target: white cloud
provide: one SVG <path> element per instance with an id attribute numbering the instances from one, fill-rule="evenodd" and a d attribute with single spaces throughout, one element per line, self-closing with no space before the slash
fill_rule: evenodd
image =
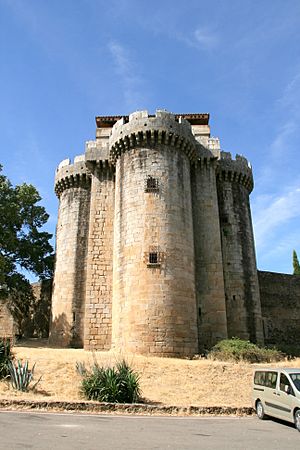
<path id="1" fill-rule="evenodd" d="M 274 180 L 280 176 L 284 168 L 287 179 L 290 173 L 296 168 L 293 162 L 298 155 L 297 149 L 299 138 L 300 102 L 300 77 L 299 66 L 295 68 L 295 74 L 286 85 L 282 92 L 281 96 L 276 100 L 275 105 L 274 112 L 285 119 L 281 120 L 276 119 L 273 123 L 278 124 L 274 131 L 273 139 L 266 148 L 264 153 L 268 156 L 267 165 L 260 169 L 260 173 L 256 180 L 259 190 L 269 190 L 274 188 Z M 279 188 L 277 183 L 276 187 Z"/>
<path id="2" fill-rule="evenodd" d="M 291 253 L 294 248 L 298 249 L 300 245 L 300 181 L 297 161 L 298 157 L 297 147 L 299 143 L 300 95 L 300 75 L 298 67 L 294 67 L 294 75 L 287 83 L 280 96 L 275 103 L 273 113 L 275 118 L 273 138 L 265 149 L 264 154 L 265 165 L 261 168 L 260 173 L 256 180 L 257 188 L 252 199 L 252 207 L 253 221 L 259 265 L 270 270 L 274 270 L 274 261 L 281 265 L 275 269 L 285 272 L 291 270 Z"/>
<path id="3" fill-rule="evenodd" d="M 129 51 L 119 43 L 115 41 L 111 41 L 108 45 L 109 50 L 113 58 L 115 65 L 116 73 L 120 76 L 120 80 L 122 85 L 126 106 L 129 110 L 133 110 L 141 108 L 145 102 L 145 94 L 140 93 L 145 90 L 143 86 L 144 81 L 139 74 L 139 69 Z"/>
<path id="4" fill-rule="evenodd" d="M 282 227 L 292 220 L 296 218 L 300 220 L 300 180 L 298 184 L 291 188 L 285 193 L 275 197 L 271 197 L 270 195 L 258 196 L 252 206 L 254 228 L 255 232 L 256 244 L 258 252 L 261 252 L 270 245 L 274 246 L 274 237 L 279 227 Z"/>
<path id="5" fill-rule="evenodd" d="M 180 33 L 175 33 L 175 38 L 180 41 L 191 47 L 195 48 L 199 50 L 206 50 L 206 51 L 215 49 L 219 43 L 219 37 L 217 33 L 210 29 L 206 27 L 199 27 L 191 33 L 184 35 Z"/>
<path id="6" fill-rule="evenodd" d="M 213 31 L 203 28 L 199 28 L 194 31 L 194 36 L 195 40 L 201 47 L 210 49 L 216 47 L 219 41 L 217 34 L 212 32 Z"/>
<path id="7" fill-rule="evenodd" d="M 286 86 L 283 92 L 283 95 L 278 99 L 278 103 L 280 108 L 286 108 L 291 116 L 291 114 L 299 116 L 300 114 L 300 102 L 299 104 L 300 96 L 300 68 L 297 66 L 295 76 L 291 80 Z"/>
<path id="8" fill-rule="evenodd" d="M 289 139 L 292 135 L 297 129 L 296 123 L 292 120 L 290 120 L 283 124 L 280 128 L 277 135 L 276 136 L 271 145 L 271 150 L 273 154 L 274 152 L 275 151 L 281 151 L 279 152 L 286 151 L 285 145 L 289 140 Z"/>

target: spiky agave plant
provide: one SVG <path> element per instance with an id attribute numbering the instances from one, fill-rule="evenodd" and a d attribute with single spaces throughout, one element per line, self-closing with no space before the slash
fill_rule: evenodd
<path id="1" fill-rule="evenodd" d="M 100 367 L 97 362 L 94 362 L 91 370 L 84 373 L 81 387 L 82 391 L 86 398 L 99 401 L 117 403 L 132 403 L 138 401 L 141 392 L 139 384 L 139 374 L 133 371 L 126 361 L 122 360 L 116 364 L 116 367 Z"/>
<path id="2" fill-rule="evenodd" d="M 24 363 L 20 360 L 17 360 L 16 365 L 12 362 L 8 364 L 10 376 L 10 381 L 14 389 L 25 392 L 28 391 L 29 385 L 33 380 L 35 365 L 35 363 L 31 369 L 29 369 L 29 365 L 27 359 Z M 41 376 L 38 381 L 31 387 L 33 388 L 37 385 L 41 378 Z"/>

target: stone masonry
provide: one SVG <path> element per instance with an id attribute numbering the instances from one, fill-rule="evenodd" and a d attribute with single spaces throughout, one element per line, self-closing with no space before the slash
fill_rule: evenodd
<path id="1" fill-rule="evenodd" d="M 56 261 L 52 302 L 52 317 L 49 342 L 59 346 L 79 346 L 88 349 L 106 350 L 112 348 L 135 353 L 168 356 L 192 356 L 215 344 L 220 339 L 235 336 L 263 343 L 263 328 L 249 199 L 253 184 L 252 170 L 246 159 L 238 155 L 234 160 L 230 154 L 221 151 L 219 140 L 210 137 L 209 114 L 172 114 L 159 109 L 154 116 L 140 110 L 128 116 L 101 116 L 96 118 L 96 140 L 87 142 L 85 154 L 75 158 L 73 165 L 66 159 L 58 166 L 55 182 L 55 190 L 59 198 L 59 214 L 57 228 Z"/>
<path id="2" fill-rule="evenodd" d="M 7 338 L 5 337 L 13 338 L 15 334 L 16 330 L 16 329 L 13 317 L 9 309 L 7 300 L 1 299 L 0 300 L 0 338 Z"/>

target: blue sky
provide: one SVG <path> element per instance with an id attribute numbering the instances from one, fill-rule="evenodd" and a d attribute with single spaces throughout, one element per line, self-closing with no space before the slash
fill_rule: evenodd
<path id="1" fill-rule="evenodd" d="M 300 173 L 299 169 L 300 131 L 300 0 L 187 0 L 183 3 L 172 0 L 50 0 L 0 0 L 0 161 L 4 167 L 4 173 L 15 183 L 28 182 L 36 186 L 50 215 L 48 230 L 54 233 L 58 204 L 53 191 L 54 170 L 62 159 L 83 153 L 85 141 L 95 138 L 95 115 L 127 114 L 138 109 L 147 109 L 152 113 L 159 107 L 178 113 L 209 112 L 212 135 L 220 137 L 222 150 L 245 155 L 252 163 L 255 179 L 255 188 L 251 196 L 258 265 L 259 269 L 290 273 L 292 269 L 292 249 L 296 249 L 300 257 Z"/>

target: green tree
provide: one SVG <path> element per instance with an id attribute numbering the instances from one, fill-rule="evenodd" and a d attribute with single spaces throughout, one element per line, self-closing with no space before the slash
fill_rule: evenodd
<path id="1" fill-rule="evenodd" d="M 293 252 L 293 274 L 296 275 L 300 275 L 300 267 L 296 251 L 294 249 Z"/>
<path id="2" fill-rule="evenodd" d="M 0 298 L 9 298 L 12 312 L 18 322 L 29 310 L 34 297 L 29 280 L 25 277 L 24 273 L 31 272 L 40 279 L 46 279 L 51 277 L 53 273 L 53 249 L 49 241 L 52 235 L 40 230 L 49 218 L 44 208 L 38 204 L 41 198 L 35 187 L 26 183 L 19 185 L 13 186 L 9 180 L 2 172 L 2 168 L 0 164 Z"/>

